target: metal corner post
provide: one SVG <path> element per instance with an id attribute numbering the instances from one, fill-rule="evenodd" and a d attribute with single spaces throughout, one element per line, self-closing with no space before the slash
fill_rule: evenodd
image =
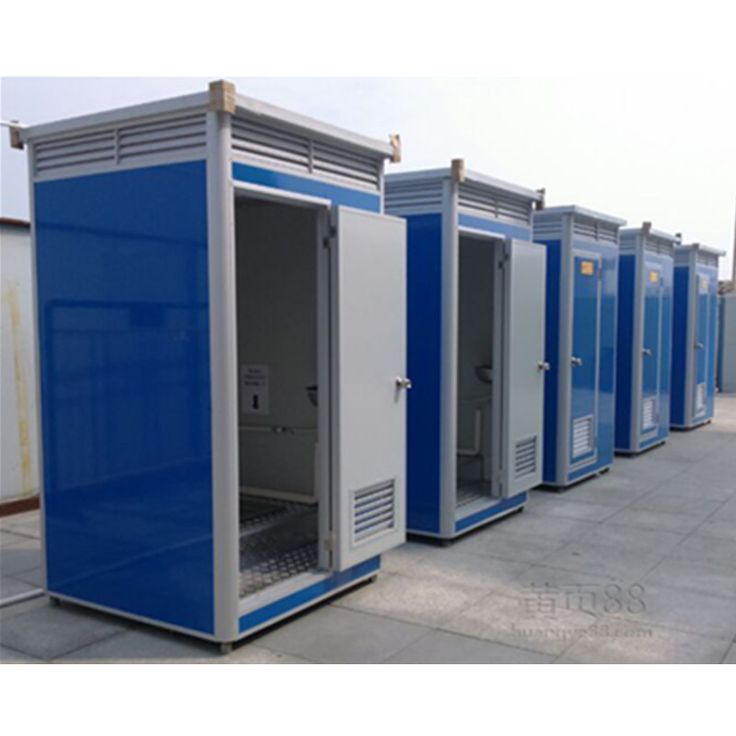
<path id="1" fill-rule="evenodd" d="M 208 262 L 212 455 L 214 633 L 217 640 L 227 642 L 235 640 L 238 634 L 238 581 L 239 563 L 238 540 L 238 432 L 235 237 L 234 218 L 234 196 L 231 173 L 231 116 L 226 111 L 207 111 L 207 200 L 208 222 Z"/>
<path id="2" fill-rule="evenodd" d="M 455 535 L 456 483 L 456 459 L 455 452 L 457 440 L 456 414 L 457 398 L 458 295 L 459 261 L 458 212 L 458 187 L 454 179 L 450 178 L 443 183 L 442 225 L 442 293 L 441 298 L 442 320 L 441 329 L 442 333 L 441 396 L 441 415 L 440 512 L 439 535 L 447 537 Z"/>

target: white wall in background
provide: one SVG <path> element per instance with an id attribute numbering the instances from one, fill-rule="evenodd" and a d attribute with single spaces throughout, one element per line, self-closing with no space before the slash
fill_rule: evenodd
<path id="1" fill-rule="evenodd" d="M 33 350 L 35 338 L 35 326 L 32 316 L 32 279 L 30 233 L 29 229 L 0 223 L 1 336 L 0 391 L 1 436 L 0 477 L 0 502 L 29 496 L 38 493 L 37 451 L 38 447 L 36 377 Z"/>

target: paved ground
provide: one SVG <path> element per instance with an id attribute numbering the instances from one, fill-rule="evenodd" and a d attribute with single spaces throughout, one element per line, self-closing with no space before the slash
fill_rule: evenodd
<path id="1" fill-rule="evenodd" d="M 466 537 L 446 549 L 412 541 L 384 557 L 384 569 L 377 580 L 254 638 L 223 658 L 213 646 L 72 606 L 51 607 L 44 598 L 0 610 L 0 660 L 4 662 L 194 662 L 253 663 L 325 662 L 496 662 L 500 663 L 597 662 L 736 662 L 736 397 L 720 397 L 714 424 L 690 433 L 676 433 L 667 445 L 637 459 L 619 459 L 610 473 L 560 494 L 536 490 L 526 510 Z M 33 588 L 39 581 L 38 520 L 35 513 L 0 520 L 1 570 L 0 598 Z"/>

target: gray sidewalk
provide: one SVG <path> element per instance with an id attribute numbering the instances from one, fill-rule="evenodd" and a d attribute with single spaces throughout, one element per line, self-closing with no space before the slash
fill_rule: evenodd
<path id="1" fill-rule="evenodd" d="M 718 397 L 714 424 L 691 432 L 673 434 L 668 444 L 636 459 L 619 458 L 610 473 L 561 493 L 535 491 L 526 510 L 465 537 L 447 549 L 413 541 L 384 556 L 383 571 L 375 581 L 249 640 L 225 657 L 212 645 L 69 605 L 50 607 L 45 597 L 0 610 L 0 662 L 190 662 L 201 663 L 392 662 L 542 663 L 551 662 L 736 662 L 736 397 Z M 31 590 L 39 581 L 38 515 L 34 513 L 0 519 L 0 598 Z"/>

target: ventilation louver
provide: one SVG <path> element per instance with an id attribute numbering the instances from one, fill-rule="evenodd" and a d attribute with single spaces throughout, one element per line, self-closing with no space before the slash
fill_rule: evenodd
<path id="1" fill-rule="evenodd" d="M 593 428 L 594 427 L 592 414 L 574 420 L 573 424 L 572 451 L 573 459 L 587 454 L 593 451 L 594 447 L 593 441 L 594 437 Z"/>
<path id="2" fill-rule="evenodd" d="M 352 503 L 352 535 L 353 543 L 361 543 L 395 527 L 395 487 L 393 482 L 383 484 L 363 489 L 354 492 Z"/>
<path id="3" fill-rule="evenodd" d="M 516 479 L 537 472 L 537 436 L 534 436 L 518 441 L 515 446 L 514 473 Z"/>

